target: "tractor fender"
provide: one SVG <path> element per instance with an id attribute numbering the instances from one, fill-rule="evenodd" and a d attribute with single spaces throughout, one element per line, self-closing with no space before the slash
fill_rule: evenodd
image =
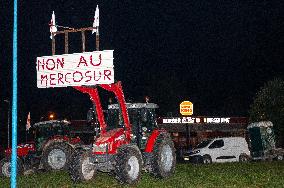
<path id="1" fill-rule="evenodd" d="M 136 150 L 139 150 L 140 151 L 137 145 L 135 144 L 123 144 L 125 145 L 121 145 L 118 149 L 121 149 L 122 150 L 126 148 L 130 147 Z"/>
<path id="2" fill-rule="evenodd" d="M 73 151 L 74 149 L 74 151 L 77 150 L 81 150 L 88 151 L 92 152 L 92 145 L 85 145 L 81 144 L 78 144 L 74 145 Z"/>
<path id="3" fill-rule="evenodd" d="M 44 151 L 51 145 L 55 143 L 64 143 L 68 145 L 73 148 L 74 146 L 70 144 L 70 143 L 63 139 L 57 139 L 59 138 L 55 139 L 51 139 L 47 141 L 44 145 L 42 149 L 42 151 Z"/>
<path id="4" fill-rule="evenodd" d="M 43 145 L 42 150 L 43 151 L 45 151 L 48 146 L 54 143 L 60 143 L 60 142 L 64 143 L 68 145 L 73 149 L 78 145 L 82 145 L 83 143 L 79 137 L 75 138 L 71 138 L 71 140 L 69 137 L 65 136 L 53 136 L 55 137 L 51 138 Z"/>
<path id="5" fill-rule="evenodd" d="M 162 134 L 165 135 L 167 134 L 167 131 L 163 129 L 155 129 L 150 136 L 147 141 L 146 147 L 145 148 L 145 152 L 149 152 L 148 153 L 152 152 L 157 138 L 158 138 L 158 136 Z"/>

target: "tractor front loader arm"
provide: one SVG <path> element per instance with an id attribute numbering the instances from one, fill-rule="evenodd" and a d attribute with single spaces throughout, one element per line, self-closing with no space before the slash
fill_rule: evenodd
<path id="1" fill-rule="evenodd" d="M 120 81 L 117 82 L 113 84 L 102 84 L 99 86 L 106 90 L 114 93 L 119 103 L 122 113 L 122 114 L 124 121 L 126 132 L 127 135 L 126 136 L 130 138 L 131 129 L 131 125 L 130 123 L 128 114 L 126 104 L 124 95 L 121 83 Z"/>
<path id="2" fill-rule="evenodd" d="M 111 84 L 103 84 L 97 85 L 104 89 L 108 91 L 113 92 L 117 99 L 121 108 L 122 114 L 124 120 L 126 137 L 130 140 L 131 129 L 131 125 L 130 123 L 128 114 L 124 95 L 121 83 L 119 80 L 118 82 Z M 100 99 L 97 88 L 94 88 L 82 86 L 74 86 L 75 89 L 83 93 L 87 93 L 90 97 L 91 101 L 95 104 L 99 122 L 100 123 L 101 133 L 105 133 L 106 131 L 106 123 L 105 123 L 103 111 Z"/>
<path id="3" fill-rule="evenodd" d="M 82 86 L 76 86 L 72 87 L 79 91 L 83 93 L 87 93 L 90 97 L 91 101 L 95 104 L 96 108 L 96 111 L 98 116 L 98 120 L 100 125 L 101 131 L 101 133 L 105 133 L 106 131 L 106 125 L 105 121 L 102 107 L 100 99 L 97 88 L 86 87 Z"/>

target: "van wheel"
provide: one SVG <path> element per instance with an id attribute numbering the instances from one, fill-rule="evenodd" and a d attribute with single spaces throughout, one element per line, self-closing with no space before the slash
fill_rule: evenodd
<path id="1" fill-rule="evenodd" d="M 210 156 L 208 155 L 204 155 L 203 158 L 203 164 L 211 164 L 212 162 L 212 160 Z"/>
<path id="2" fill-rule="evenodd" d="M 277 158 L 278 162 L 279 161 L 283 160 L 283 156 L 282 155 L 278 155 Z"/>
<path id="3" fill-rule="evenodd" d="M 249 156 L 245 154 L 241 154 L 239 157 L 239 162 L 248 162 L 249 160 Z"/>

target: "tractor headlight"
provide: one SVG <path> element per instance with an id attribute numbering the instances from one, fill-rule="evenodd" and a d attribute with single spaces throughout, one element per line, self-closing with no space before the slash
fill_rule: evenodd
<path id="1" fill-rule="evenodd" d="M 115 138 L 115 141 L 121 140 L 125 140 L 125 135 L 124 134 L 122 135 L 118 136 L 120 137 Z"/>
<path id="2" fill-rule="evenodd" d="M 103 143 L 103 144 L 96 145 L 95 143 L 93 146 L 93 152 L 106 152 L 107 150 L 108 144 L 107 143 Z"/>

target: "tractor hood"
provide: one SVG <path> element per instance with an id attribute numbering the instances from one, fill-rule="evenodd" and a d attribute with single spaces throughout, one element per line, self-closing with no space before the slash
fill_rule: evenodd
<path id="1" fill-rule="evenodd" d="M 106 132 L 107 133 L 101 134 L 101 136 L 97 139 L 95 144 L 97 145 L 102 144 L 109 143 L 114 141 L 121 136 L 124 135 L 124 129 L 122 128 L 116 128 L 118 129 L 114 129 Z"/>
<path id="2" fill-rule="evenodd" d="M 101 134 L 101 135 L 96 141 L 93 145 L 93 153 L 96 154 L 114 154 L 118 151 L 117 150 L 121 145 L 128 144 L 129 142 L 125 135 L 125 132 L 123 128 L 118 128 L 106 132 L 106 133 Z"/>
<path id="3" fill-rule="evenodd" d="M 30 152 L 32 152 L 36 150 L 35 147 L 35 146 L 34 142 L 29 142 L 31 143 L 26 143 L 18 144 L 17 149 L 17 155 L 20 157 L 25 156 Z M 9 157 L 11 155 L 12 151 L 12 149 L 11 148 L 7 148 L 5 151 L 6 158 L 7 157 Z"/>

